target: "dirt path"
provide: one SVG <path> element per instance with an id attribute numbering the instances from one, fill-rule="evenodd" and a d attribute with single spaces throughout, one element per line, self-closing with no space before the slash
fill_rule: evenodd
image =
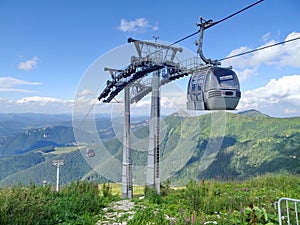
<path id="1" fill-rule="evenodd" d="M 135 212 L 133 209 L 134 209 L 135 203 L 129 200 L 122 200 L 120 201 L 111 203 L 108 207 L 103 209 L 105 213 L 105 215 L 103 219 L 98 221 L 95 225 L 127 225 L 127 221 L 132 219 Z"/>

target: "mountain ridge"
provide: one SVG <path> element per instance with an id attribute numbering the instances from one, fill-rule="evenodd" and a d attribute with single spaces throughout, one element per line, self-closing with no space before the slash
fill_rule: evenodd
<path id="1" fill-rule="evenodd" d="M 165 135 L 161 142 L 162 171 L 169 171 L 172 177 L 166 178 L 179 185 L 192 178 L 199 180 L 204 179 L 244 179 L 248 177 L 266 173 L 278 173 L 283 172 L 300 174 L 300 117 L 278 118 L 261 115 L 254 110 L 243 114 L 227 112 L 218 114 L 214 112 L 195 117 L 181 117 L 177 115 L 165 117 L 163 131 Z M 56 158 L 74 158 L 74 163 L 70 163 L 67 167 L 70 175 L 64 175 L 63 182 L 67 183 L 75 179 L 96 179 L 103 182 L 107 179 L 96 173 L 76 147 L 66 146 L 72 138 L 71 128 L 60 128 L 61 132 L 55 134 L 55 126 L 52 135 L 57 136 L 56 143 L 60 138 L 62 146 L 48 146 L 44 143 L 37 143 L 39 148 L 13 156 L 0 158 L 0 165 L 7 170 L 0 179 L 0 185 L 11 184 L 17 180 L 21 182 L 28 182 L 29 178 L 40 183 L 42 178 L 53 181 L 55 176 L 52 168 L 51 161 Z M 147 123 L 142 121 L 133 132 L 138 138 L 145 139 L 144 143 L 139 143 L 136 147 L 133 142 L 133 147 L 143 150 L 132 151 L 133 165 L 146 166 L 147 160 L 148 138 L 149 133 Z M 110 138 L 104 145 L 108 152 L 121 163 L 122 157 L 122 142 Z M 220 137 L 220 131 L 212 132 L 212 121 L 222 119 L 223 115 L 226 122 L 224 134 Z M 180 154 L 190 154 L 190 158 L 184 161 L 183 157 L 172 157 L 174 151 Z M 143 182 L 143 170 L 135 171 L 137 177 Z M 67 149 L 63 155 L 57 153 L 60 148 Z M 202 128 L 195 133 L 196 125 Z M 175 161 L 182 167 L 176 169 Z M 171 156 L 172 161 L 168 162 L 167 156 Z M 41 132 L 38 137 L 44 137 Z M 15 165 L 12 165 L 13 160 L 15 160 Z M 95 151 L 99 154 L 96 146 Z M 77 151 L 77 155 L 73 155 Z"/>
<path id="2" fill-rule="evenodd" d="M 248 109 L 250 110 L 243 111 L 238 113 L 238 114 L 248 116 L 253 116 L 251 117 L 255 116 L 258 116 L 271 117 L 268 115 L 260 112 L 260 111 L 253 109 Z"/>

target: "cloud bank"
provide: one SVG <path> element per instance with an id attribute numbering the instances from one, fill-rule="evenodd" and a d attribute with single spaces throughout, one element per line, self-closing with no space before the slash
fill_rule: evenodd
<path id="1" fill-rule="evenodd" d="M 0 77 L 0 92 L 19 92 L 30 93 L 34 93 L 35 91 L 22 88 L 15 88 L 19 86 L 36 85 L 40 85 L 40 83 L 36 82 L 27 81 L 18 79 L 11 77 Z"/>
<path id="2" fill-rule="evenodd" d="M 242 93 L 242 97 L 237 108 L 238 111 L 242 111 L 252 109 L 256 109 L 272 116 L 299 116 L 300 112 L 300 75 L 290 75 L 276 79 L 272 79 L 264 86 L 252 90 L 248 90 Z M 32 96 L 14 100 L 4 98 L 0 98 L 0 113 L 11 112 L 29 112 L 52 113 L 71 113 L 74 105 L 74 100 L 65 100 L 56 98 L 37 96 Z M 79 93 L 76 99 L 77 111 L 82 113 L 86 113 L 95 105 L 95 113 L 110 113 L 113 111 L 120 113 L 123 111 L 123 104 L 106 104 L 96 101 L 94 93 L 88 90 L 84 90 Z M 162 90 L 161 103 L 161 108 L 162 114 L 170 114 L 177 111 L 185 110 L 186 106 L 186 95 L 183 91 L 179 93 L 177 90 L 167 91 Z M 137 103 L 131 104 L 133 114 L 138 114 L 145 115 L 150 113 L 150 106 L 151 104 L 150 97 L 146 97 Z M 114 109 L 110 108 L 112 107 L 117 107 Z"/>
<path id="3" fill-rule="evenodd" d="M 254 108 L 260 110 L 268 109 L 268 111 L 273 111 L 273 113 L 294 114 L 300 114 L 300 75 L 292 75 L 290 76 L 284 76 L 278 79 L 271 79 L 268 84 L 262 87 L 251 90 L 248 90 L 243 93 L 239 104 L 237 108 L 240 110 L 245 110 Z"/>
<path id="4" fill-rule="evenodd" d="M 57 113 L 71 113 L 72 111 L 73 101 L 71 100 L 64 100 L 56 98 L 37 96 L 33 96 L 31 97 L 27 97 L 15 100 L 11 99 L 4 98 L 0 98 L 0 105 L 3 106 L 0 110 L 1 113 L 16 113 L 23 112 L 21 113 L 29 112 L 54 114 Z"/>
<path id="5" fill-rule="evenodd" d="M 239 77 L 241 81 L 247 80 L 251 75 L 256 75 L 258 68 L 262 65 L 272 65 L 278 67 L 286 67 L 290 66 L 300 68 L 300 40 L 295 40 L 297 41 L 290 42 L 280 45 L 258 51 L 248 54 L 226 60 L 221 63 L 225 66 L 233 66 L 238 72 Z M 254 50 L 249 47 L 245 46 L 241 46 L 240 48 L 232 50 L 227 57 L 229 57 L 249 51 Z M 300 33 L 296 32 L 291 32 L 293 33 L 288 34 L 284 41 L 287 41 L 295 38 L 300 37 Z M 278 43 L 279 41 L 271 40 L 256 48 L 261 48 Z M 266 41 L 269 38 L 270 34 L 268 33 L 261 38 Z"/>

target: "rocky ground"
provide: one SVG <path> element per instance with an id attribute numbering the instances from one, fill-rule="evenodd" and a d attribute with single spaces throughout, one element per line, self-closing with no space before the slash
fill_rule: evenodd
<path id="1" fill-rule="evenodd" d="M 129 200 L 122 200 L 120 201 L 111 203 L 108 207 L 103 209 L 105 213 L 104 218 L 100 220 L 95 224 L 97 225 L 126 225 L 128 221 L 132 219 L 135 212 L 135 203 Z"/>

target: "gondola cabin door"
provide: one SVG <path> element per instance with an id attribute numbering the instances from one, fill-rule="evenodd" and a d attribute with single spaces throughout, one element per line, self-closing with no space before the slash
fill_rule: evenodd
<path id="1" fill-rule="evenodd" d="M 205 106 L 204 99 L 203 90 L 206 73 L 206 70 L 199 70 L 201 71 L 196 71 L 192 76 L 189 81 L 187 93 L 187 109 L 190 110 L 205 110 Z"/>

